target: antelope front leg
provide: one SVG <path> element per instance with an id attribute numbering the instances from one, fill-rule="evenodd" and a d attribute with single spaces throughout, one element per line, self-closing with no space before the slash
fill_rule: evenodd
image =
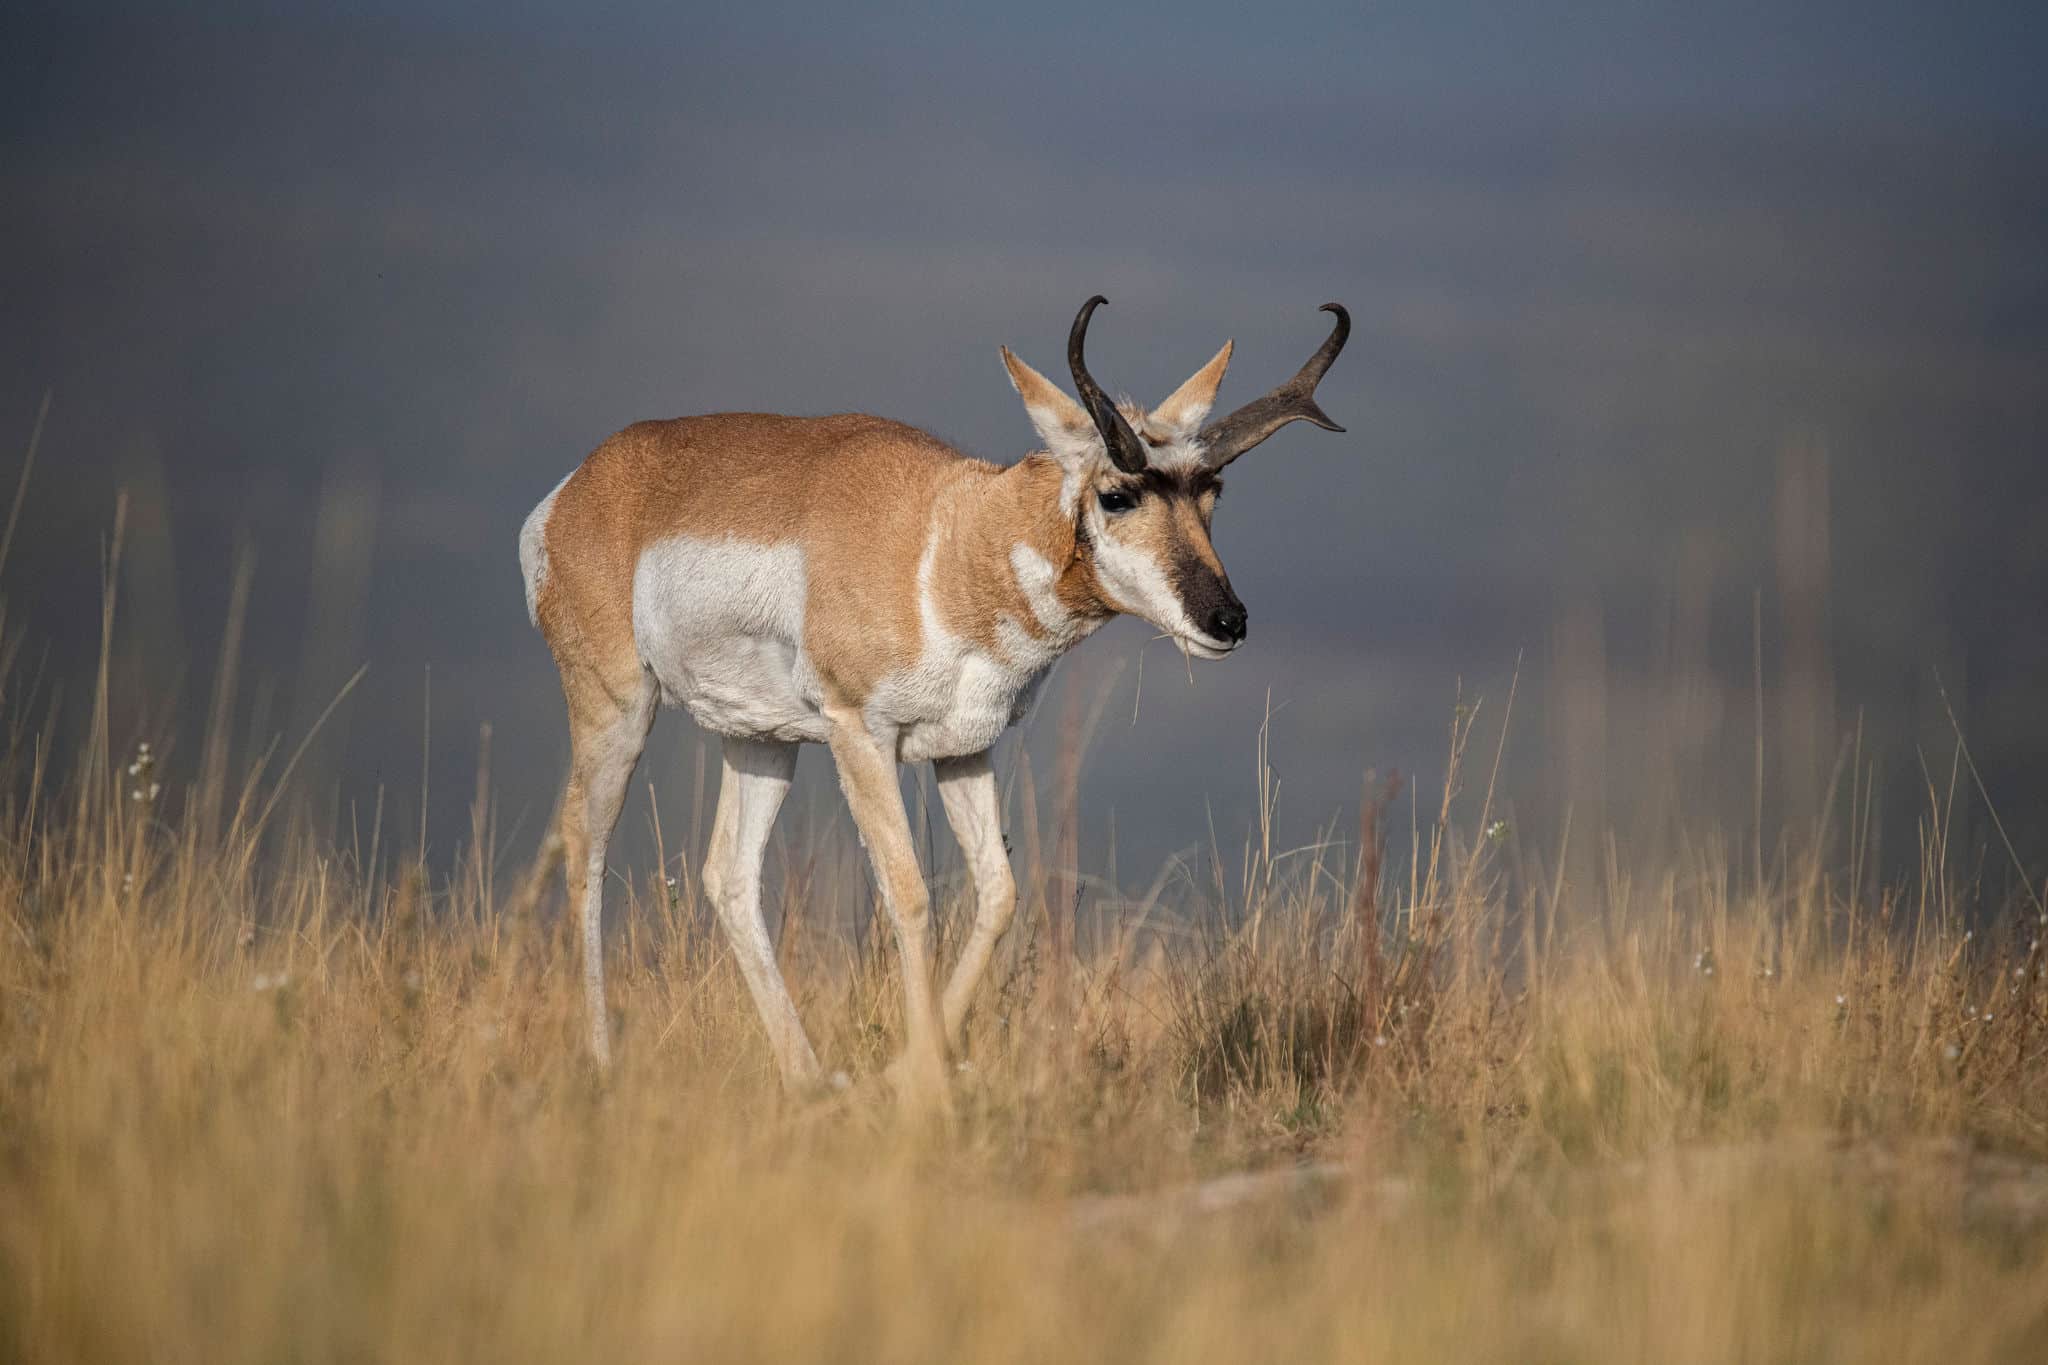
<path id="1" fill-rule="evenodd" d="M 886 747 L 870 734 L 858 713 L 829 716 L 833 723 L 829 742 L 845 796 L 867 849 L 895 932 L 905 991 L 906 1048 L 899 1065 L 910 1093 L 944 1103 L 944 1048 L 935 1006 L 929 940 L 929 902 L 898 783 L 893 744 Z"/>
<path id="2" fill-rule="evenodd" d="M 947 1041 L 956 1051 L 961 1043 L 966 1017 L 995 947 L 1012 920 L 1015 903 L 1015 885 L 1001 829 L 998 788 L 988 753 L 937 761 L 934 765 L 945 812 L 972 872 L 977 899 L 976 920 L 942 996 L 942 1011 Z"/>

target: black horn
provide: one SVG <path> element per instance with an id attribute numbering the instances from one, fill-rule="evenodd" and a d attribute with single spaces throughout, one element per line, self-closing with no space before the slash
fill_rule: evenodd
<path id="1" fill-rule="evenodd" d="M 1245 453 L 1294 420 L 1305 420 L 1330 431 L 1341 432 L 1345 429 L 1327 416 L 1314 401 L 1314 389 L 1347 341 L 1351 325 L 1347 309 L 1337 302 L 1323 304 L 1321 310 L 1335 314 L 1336 323 L 1329 337 L 1292 379 L 1205 428 L 1200 434 L 1210 468 L 1220 468 Z"/>
<path id="2" fill-rule="evenodd" d="M 1091 316 L 1096 307 L 1107 303 L 1105 296 L 1095 295 L 1082 306 L 1070 330 L 1068 356 L 1071 373 L 1082 403 L 1103 437 L 1110 459 L 1122 472 L 1135 474 L 1144 470 L 1147 462 L 1143 445 L 1121 413 L 1107 398 L 1087 370 L 1084 358 L 1085 337 Z"/>

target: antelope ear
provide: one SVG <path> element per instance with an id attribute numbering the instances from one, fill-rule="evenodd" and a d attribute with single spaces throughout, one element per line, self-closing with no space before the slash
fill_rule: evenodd
<path id="1" fill-rule="evenodd" d="M 1105 455 L 1102 440 L 1092 420 L 1078 402 L 1004 346 L 1001 355 L 1012 384 L 1020 396 L 1028 416 L 1050 453 L 1064 466 L 1073 470 Z"/>
<path id="2" fill-rule="evenodd" d="M 1151 422 L 1170 429 L 1180 437 L 1194 434 L 1212 406 L 1233 354 L 1234 342 L 1227 341 L 1213 358 L 1187 380 L 1173 393 L 1149 412 Z"/>

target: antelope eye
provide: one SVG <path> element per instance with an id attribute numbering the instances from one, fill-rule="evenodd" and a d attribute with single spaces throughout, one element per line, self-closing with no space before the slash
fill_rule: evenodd
<path id="1" fill-rule="evenodd" d="M 1116 514 L 1127 512 L 1133 509 L 1137 503 L 1137 498 L 1133 493 L 1120 489 L 1109 489 L 1098 493 L 1098 502 L 1105 513 Z"/>

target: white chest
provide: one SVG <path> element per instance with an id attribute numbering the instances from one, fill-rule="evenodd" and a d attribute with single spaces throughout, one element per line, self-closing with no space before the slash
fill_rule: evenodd
<path id="1" fill-rule="evenodd" d="M 899 759 L 911 761 L 976 753 L 988 748 L 1027 706 L 1050 661 L 1035 666 L 1000 657 L 949 636 L 928 636 L 917 666 L 883 680 L 865 710 L 872 730 L 897 732 Z"/>
<path id="2" fill-rule="evenodd" d="M 868 703 L 870 727 L 897 729 L 899 758 L 906 761 L 970 754 L 987 749 L 1026 707 L 1049 666 L 1074 640 L 1072 631 L 1047 629 L 1031 565 L 1014 561 L 1012 567 L 1042 629 L 1030 632 L 1008 616 L 997 618 L 993 650 L 963 639 L 946 630 L 936 607 L 934 573 L 940 532 L 934 528 L 920 561 L 917 584 L 923 649 L 915 666 L 885 681 Z"/>

